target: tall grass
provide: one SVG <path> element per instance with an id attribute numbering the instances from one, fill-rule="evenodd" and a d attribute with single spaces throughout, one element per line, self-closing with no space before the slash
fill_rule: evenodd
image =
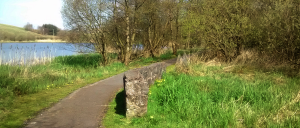
<path id="1" fill-rule="evenodd" d="M 180 59 L 187 62 L 181 62 L 174 66 L 168 67 L 167 72 L 163 75 L 162 80 L 157 81 L 150 89 L 148 103 L 148 111 L 146 116 L 127 120 L 124 114 L 117 113 L 119 104 L 124 102 L 117 98 L 111 104 L 103 123 L 107 127 L 122 127 L 126 128 L 135 127 L 188 127 L 250 127 L 300 127 L 300 119 L 300 90 L 298 86 L 300 82 L 299 76 L 295 77 L 291 77 L 275 71 L 270 72 L 265 72 L 246 65 L 231 65 L 221 64 L 215 61 L 210 61 L 205 63 L 193 58 L 189 60 Z"/>
<path id="2" fill-rule="evenodd" d="M 2 45 L 1 43 L 0 50 L 0 65 L 17 65 L 28 66 L 40 64 L 44 64 L 51 62 L 53 59 L 56 51 L 57 50 L 50 47 L 45 48 L 44 50 L 38 53 L 35 47 L 13 47 L 11 46 L 7 54 L 3 49 L 2 51 Z M 40 55 L 37 55 L 38 54 Z"/>
<path id="3" fill-rule="evenodd" d="M 85 54 L 69 56 L 61 56 L 53 58 L 52 63 L 38 64 L 29 66 L 21 65 L 0 65 L 0 127 L 21 127 L 26 119 L 31 118 L 40 110 L 50 106 L 54 102 L 58 101 L 69 93 L 83 86 L 86 83 L 92 82 L 90 80 L 96 81 L 125 71 L 129 69 L 145 65 L 157 61 L 167 59 L 172 57 L 172 53 L 162 54 L 163 58 L 144 58 L 135 60 L 127 66 L 117 61 L 117 54 L 110 54 L 112 61 L 108 66 L 99 65 L 102 60 L 102 56 L 99 54 Z"/>
<path id="4" fill-rule="evenodd" d="M 26 119 L 32 118 L 32 116 L 45 107 L 48 107 L 54 101 L 58 101 L 69 93 L 73 90 L 73 91 L 85 85 L 76 85 L 82 83 L 88 83 L 89 80 L 104 78 L 129 69 L 121 63 L 113 63 L 108 66 L 104 67 L 99 65 L 99 61 L 101 61 L 101 56 L 98 54 L 84 54 L 86 55 L 63 56 L 54 58 L 51 63 L 33 65 L 29 66 L 11 65 L 0 65 L 0 127 L 21 127 Z M 23 102 L 19 98 L 31 96 L 35 96 L 34 94 L 38 94 L 34 98 L 39 99 L 40 92 L 49 93 L 48 90 L 53 94 L 45 100 L 38 100 L 38 102 L 33 104 L 36 100 L 27 99 Z M 60 87 L 61 88 L 69 92 L 68 93 L 60 91 Z M 64 95 L 52 93 L 55 89 L 57 93 L 63 93 Z"/>
<path id="5" fill-rule="evenodd" d="M 98 67 L 99 63 L 98 63 L 101 58 L 101 56 L 97 54 L 90 55 L 65 56 L 57 57 L 53 59 L 52 63 L 43 63 L 47 60 L 43 59 L 42 64 L 33 65 L 29 66 L 11 65 L 4 65 L 0 66 L 1 73 L 1 78 L 2 80 L 0 84 L 2 89 L 4 88 L 5 90 L 10 91 L 15 95 L 20 95 L 34 93 L 47 88 L 52 87 L 62 86 L 66 83 L 73 81 L 77 79 L 83 79 L 91 77 L 99 77 L 103 75 L 104 70 L 107 72 L 110 67 Z M 118 69 L 123 64 L 118 63 L 110 65 Z"/>

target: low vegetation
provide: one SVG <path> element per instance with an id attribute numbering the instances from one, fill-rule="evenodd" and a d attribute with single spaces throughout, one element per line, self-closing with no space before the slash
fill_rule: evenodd
<path id="1" fill-rule="evenodd" d="M 174 57 L 169 51 L 159 57 L 141 58 L 134 60 L 127 66 L 121 63 L 116 60 L 117 54 L 110 54 L 110 58 L 112 58 L 111 62 L 108 66 L 99 65 L 99 60 L 102 61 L 102 56 L 98 54 L 88 54 L 69 56 L 63 56 L 54 58 L 51 63 L 39 64 L 30 66 L 12 65 L 0 65 L 0 116 L 0 127 L 21 127 L 24 121 L 33 117 L 41 110 L 60 100 L 75 90 L 79 88 L 116 74 L 123 72 L 129 69 L 134 68 Z"/>
<path id="2" fill-rule="evenodd" d="M 171 53 L 162 54 L 163 49 L 172 47 L 172 55 L 178 55 L 177 48 L 188 48 L 202 45 L 203 49 L 201 56 L 179 61 L 174 70 L 164 74 L 163 81 L 156 82 L 152 87 L 149 99 L 148 114 L 144 117 L 127 120 L 119 104 L 124 105 L 124 101 L 120 101 L 124 96 L 124 92 L 120 92 L 112 103 L 104 121 L 105 127 L 220 127 L 224 126 L 233 127 L 297 127 L 299 123 L 299 91 L 297 87 L 299 83 L 300 55 L 299 6 L 300 0 L 271 1 L 267 0 L 207 0 L 203 1 L 195 0 L 180 0 L 176 1 L 168 0 L 136 0 L 132 1 L 122 0 L 105 1 L 101 0 L 82 1 L 63 0 L 62 16 L 69 30 L 58 34 L 68 40 L 74 42 L 88 42 L 87 46 L 93 45 L 98 54 L 67 57 L 58 57 L 45 65 L 37 65 L 29 67 L 0 65 L 0 76 L 1 80 L 0 87 L 0 124 L 7 126 L 20 126 L 20 122 L 47 105 L 40 107 L 29 114 L 16 113 L 20 102 L 27 102 L 19 100 L 24 96 L 41 95 L 48 90 L 59 88 L 68 88 L 72 81 L 87 83 L 90 78 L 101 79 L 138 65 L 153 62 L 162 59 L 170 58 Z M 21 29 L 0 24 L 0 40 L 20 41 L 25 40 L 33 40 L 36 35 L 25 32 Z M 73 89 L 78 89 L 79 85 L 64 92 L 64 96 Z M 143 50 L 135 53 L 134 45 Z M 111 55 L 110 50 L 118 53 Z M 43 103 L 42 99 L 34 103 Z"/>
<path id="3" fill-rule="evenodd" d="M 34 41 L 38 40 L 51 39 L 55 38 L 56 40 L 56 37 L 54 37 L 46 35 L 41 35 L 33 32 L 27 31 L 23 28 L 12 26 L 10 25 L 0 24 L 0 42 L 4 41 L 8 42 L 29 41 Z"/>
<path id="4" fill-rule="evenodd" d="M 147 115 L 138 118 L 126 119 L 126 108 L 124 99 L 119 97 L 124 96 L 124 91 L 119 92 L 113 102 L 111 102 L 108 112 L 103 122 L 105 127 L 118 127 L 122 128 L 147 127 L 167 127 L 171 128 L 176 127 L 180 128 L 183 127 L 266 127 L 300 127 L 300 117 L 300 91 L 298 87 L 300 83 L 299 74 L 295 75 L 289 75 L 289 69 L 283 70 L 276 66 L 272 66 L 273 68 L 262 66 L 258 63 L 246 61 L 243 63 L 221 63 L 215 60 L 203 61 L 206 57 L 193 55 L 191 57 L 187 57 L 177 61 L 176 65 L 173 65 L 167 68 L 167 73 L 164 74 L 161 80 L 157 80 L 151 87 L 149 92 L 148 107 Z"/>

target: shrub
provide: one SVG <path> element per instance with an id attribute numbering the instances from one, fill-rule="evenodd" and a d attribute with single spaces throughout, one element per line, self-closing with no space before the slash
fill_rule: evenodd
<path id="1" fill-rule="evenodd" d="M 261 32 L 259 37 L 258 35 L 261 52 L 263 51 L 274 57 L 278 58 L 278 60 L 289 61 L 295 64 L 300 58 L 300 30 L 299 32 L 300 20 L 299 22 L 300 17 L 299 13 L 300 13 L 299 7 L 300 1 L 298 0 L 274 1 L 261 0 L 262 5 L 264 5 L 263 9 L 264 16 L 260 17 L 260 22 L 261 23 L 257 24 Z"/>
<path id="2" fill-rule="evenodd" d="M 278 61 L 288 61 L 294 64 L 299 64 L 300 56 L 300 34 L 299 30 L 300 22 L 299 8 L 300 2 L 299 0 L 273 1 L 265 0 L 245 0 L 241 1 L 231 0 L 210 0 L 201 2 L 200 11 L 201 13 L 198 18 L 200 26 L 200 36 L 204 43 L 214 51 L 215 56 L 225 61 L 233 61 L 237 56 L 241 54 L 241 48 L 255 48 L 261 53 L 267 54 L 274 57 Z"/>
<path id="3" fill-rule="evenodd" d="M 240 51 L 242 46 L 249 41 L 251 34 L 254 29 L 251 22 L 252 14 L 253 10 L 250 5 L 251 3 L 248 1 L 244 1 L 228 0 L 224 1 L 216 0 L 212 0 L 208 1 L 204 1 L 202 4 L 201 9 L 202 14 L 200 20 L 200 34 L 206 44 L 211 48 L 215 50 L 219 57 L 226 61 L 231 61 L 239 55 L 240 55 Z"/>

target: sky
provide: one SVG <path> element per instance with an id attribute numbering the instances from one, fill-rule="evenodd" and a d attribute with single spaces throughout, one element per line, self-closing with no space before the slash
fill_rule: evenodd
<path id="1" fill-rule="evenodd" d="M 0 0 L 0 24 L 6 24 L 15 26 L 20 27 L 24 27 L 28 22 L 32 24 L 36 30 L 37 26 L 41 26 L 44 24 L 52 24 L 56 26 L 61 29 L 64 29 L 63 25 L 63 21 L 60 13 L 62 6 L 62 0 Z"/>

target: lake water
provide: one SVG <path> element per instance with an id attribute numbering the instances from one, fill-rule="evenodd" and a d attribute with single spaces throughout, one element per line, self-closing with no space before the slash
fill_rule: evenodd
<path id="1" fill-rule="evenodd" d="M 0 65 L 3 64 L 28 64 L 33 63 L 31 64 L 40 63 L 44 63 L 48 61 L 51 61 L 54 57 L 59 56 L 76 55 L 76 54 L 92 52 L 94 51 L 92 46 L 86 47 L 88 44 L 82 43 L 77 44 L 67 43 L 0 43 Z"/>

